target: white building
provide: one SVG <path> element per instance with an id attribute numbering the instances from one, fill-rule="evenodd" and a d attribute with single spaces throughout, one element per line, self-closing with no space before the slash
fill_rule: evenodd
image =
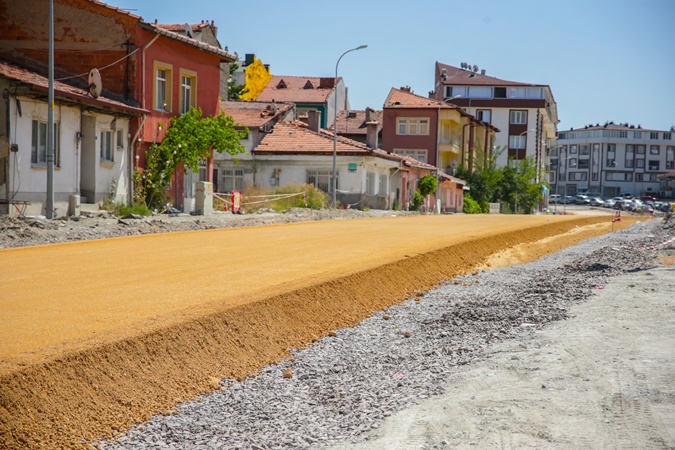
<path id="1" fill-rule="evenodd" d="M 145 111 L 105 97 L 95 98 L 87 91 L 59 82 L 54 83 L 54 127 L 55 153 L 53 184 L 55 216 L 76 213 L 68 209 L 78 197 L 82 203 L 100 203 L 107 199 L 117 203 L 130 203 L 131 181 L 129 118 Z M 46 215 L 47 191 L 47 174 L 48 80 L 43 76 L 9 63 L 0 63 L 0 87 L 4 100 L 0 105 L 0 213 L 15 215 Z"/>
<path id="2" fill-rule="evenodd" d="M 539 180 L 545 180 L 548 171 L 547 156 L 551 143 L 556 137 L 556 128 L 558 123 L 557 106 L 550 88 L 546 85 L 508 81 L 486 75 L 485 70 L 478 72 L 478 67 L 462 63 L 462 69 L 437 62 L 435 68 L 435 87 L 430 96 L 439 100 L 450 99 L 455 104 L 464 108 L 468 113 L 500 130 L 496 135 L 495 146 L 504 150 L 497 159 L 497 165 L 506 166 L 509 160 L 521 160 L 531 156 L 539 168 L 538 175 Z"/>
<path id="3" fill-rule="evenodd" d="M 603 125 L 590 125 L 583 128 L 560 132 L 551 154 L 551 176 L 550 181 L 552 192 L 564 195 L 573 195 L 580 191 L 585 191 L 598 194 L 606 198 L 629 192 L 633 196 L 653 196 L 661 198 L 673 198 L 673 194 L 658 177 L 675 169 L 675 129 L 669 131 L 646 129 L 633 125 L 608 123 Z"/>

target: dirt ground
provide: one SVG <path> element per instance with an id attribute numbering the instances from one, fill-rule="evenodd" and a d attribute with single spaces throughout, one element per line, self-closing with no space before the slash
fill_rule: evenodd
<path id="1" fill-rule="evenodd" d="M 387 419 L 369 438 L 366 444 L 332 447 L 333 450 L 390 450 L 420 448 L 490 448 L 513 449 L 535 448 L 578 449 L 587 448 L 658 449 L 675 448 L 673 349 L 675 345 L 675 324 L 672 320 L 675 295 L 675 262 L 671 256 L 662 259 L 663 266 L 651 269 L 646 273 L 633 273 L 615 278 L 589 301 L 572 308 L 572 318 L 494 346 L 479 360 L 448 380 L 445 394 L 426 400 Z"/>
<path id="2" fill-rule="evenodd" d="M 121 431 L 196 395 L 216 388 L 221 378 L 243 378 L 337 328 L 353 325 L 376 311 L 404 300 L 417 290 L 427 290 L 442 281 L 478 268 L 533 259 L 596 235 L 628 226 L 640 218 L 627 219 L 612 225 L 607 216 L 416 216 L 230 229 L 154 235 L 0 250 L 0 265 L 13 268 L 0 274 L 4 294 L 0 302 L 3 326 L 0 335 L 0 448 L 53 447 L 86 447 L 86 442 Z"/>

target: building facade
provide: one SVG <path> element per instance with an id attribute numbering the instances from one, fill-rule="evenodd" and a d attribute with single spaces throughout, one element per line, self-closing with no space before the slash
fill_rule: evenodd
<path id="1" fill-rule="evenodd" d="M 673 198 L 672 190 L 658 177 L 675 170 L 675 130 L 654 130 L 628 124 L 607 123 L 603 125 L 590 125 L 583 128 L 560 132 L 551 153 L 550 181 L 552 192 L 562 195 L 573 195 L 583 190 L 607 198 L 625 194 L 636 196 L 652 196 L 662 198 Z"/>
<path id="2" fill-rule="evenodd" d="M 496 133 L 495 146 L 501 151 L 497 159 L 497 165 L 506 166 L 510 162 L 532 157 L 538 168 L 538 181 L 546 180 L 548 171 L 548 151 L 556 135 L 558 121 L 557 108 L 550 86 L 546 85 L 508 81 L 486 75 L 484 70 L 479 72 L 477 67 L 462 63 L 461 67 L 455 67 L 437 62 L 435 66 L 435 89 L 429 95 L 435 99 L 449 101 L 463 108 L 478 119 L 491 124 L 500 130 Z"/>

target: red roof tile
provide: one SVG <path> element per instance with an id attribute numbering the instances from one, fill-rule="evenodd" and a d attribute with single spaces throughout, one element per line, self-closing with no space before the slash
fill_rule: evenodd
<path id="1" fill-rule="evenodd" d="M 308 103 L 325 103 L 334 89 L 334 78 L 303 77 L 295 76 L 273 76 L 267 85 L 256 99 L 258 101 L 268 102 L 272 101 L 281 102 Z"/>
<path id="2" fill-rule="evenodd" d="M 107 111 L 112 110 L 125 112 L 132 115 L 139 115 L 149 113 L 149 111 L 128 105 L 124 103 L 101 96 L 97 98 L 93 98 L 86 90 L 69 85 L 59 81 L 54 81 L 54 93 L 55 97 L 71 100 L 78 103 L 83 103 Z M 15 80 L 27 85 L 44 94 L 48 93 L 49 85 L 49 79 L 36 73 L 12 64 L 0 61 L 0 76 Z"/>
<path id="3" fill-rule="evenodd" d="M 366 118 L 366 110 L 352 110 L 346 111 L 342 110 L 338 112 L 337 121 L 337 126 L 338 134 L 365 135 L 367 134 Z M 382 131 L 383 118 L 383 114 L 382 110 L 372 110 L 371 115 L 371 121 L 374 121 L 378 122 L 377 132 Z M 329 131 L 333 131 L 333 125 L 331 122 L 329 129 Z"/>
<path id="4" fill-rule="evenodd" d="M 233 117 L 235 123 L 250 128 L 258 128 L 273 120 L 293 107 L 293 105 L 288 103 L 275 103 L 273 106 L 271 103 L 263 102 L 233 101 L 220 101 L 220 109 L 227 115 Z"/>
<path id="5" fill-rule="evenodd" d="M 238 55 L 200 41 L 188 37 L 182 34 L 177 33 L 164 28 L 158 24 L 154 24 L 141 22 L 140 26 L 161 35 L 171 39 L 185 43 L 206 52 L 220 56 L 221 61 L 233 62 L 238 60 Z"/>
<path id="6" fill-rule="evenodd" d="M 484 86 L 538 86 L 542 87 L 547 85 L 545 85 L 517 82 L 504 80 L 486 75 L 444 64 L 437 62 L 436 65 L 436 69 L 439 74 L 444 70 L 446 71 L 446 80 L 441 82 L 444 85 L 461 85 Z"/>
<path id="7" fill-rule="evenodd" d="M 421 96 L 413 93 L 398 89 L 392 88 L 384 104 L 384 108 L 430 108 L 437 109 L 440 107 L 443 109 L 456 109 L 461 111 L 461 108 L 453 104 Z"/>
<path id="8" fill-rule="evenodd" d="M 157 24 L 157 26 L 166 30 L 174 32 L 184 32 L 185 28 L 185 24 Z M 207 23 L 202 23 L 198 24 L 188 24 L 192 31 L 198 31 L 199 29 L 208 27 L 211 24 Z"/>

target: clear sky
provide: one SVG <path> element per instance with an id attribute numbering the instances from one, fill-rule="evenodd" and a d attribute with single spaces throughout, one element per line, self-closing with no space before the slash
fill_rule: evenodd
<path id="1" fill-rule="evenodd" d="M 338 75 L 345 79 L 352 109 L 381 108 L 391 87 L 410 86 L 415 93 L 425 96 L 433 89 L 435 61 L 455 66 L 464 61 L 486 70 L 487 75 L 511 81 L 549 85 L 557 103 L 561 130 L 608 121 L 625 122 L 651 129 L 666 130 L 675 124 L 675 0 L 467 0 L 305 1 L 255 0 L 251 1 L 193 0 L 108 0 L 108 4 L 127 9 L 152 23 L 156 18 L 160 23 L 197 23 L 207 19 L 215 21 L 220 43 L 243 58 L 246 53 L 254 53 L 275 75 L 334 76 L 336 62 L 344 51 L 366 43 L 368 48 L 347 54 L 340 62 Z"/>

